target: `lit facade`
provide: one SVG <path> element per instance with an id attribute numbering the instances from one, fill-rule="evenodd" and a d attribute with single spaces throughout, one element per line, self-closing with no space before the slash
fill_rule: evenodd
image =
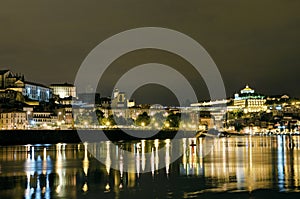
<path id="1" fill-rule="evenodd" d="M 135 100 L 131 99 L 129 100 L 127 100 L 127 106 L 128 108 L 136 106 L 135 105 Z"/>
<path id="2" fill-rule="evenodd" d="M 38 83 L 29 82 L 24 80 L 24 76 L 19 74 L 13 74 L 11 71 L 7 70 L 0 70 L 0 89 L 7 90 L 13 90 L 17 92 L 19 92 L 25 97 L 26 97 L 31 100 L 38 101 L 43 101 L 48 102 L 49 100 L 52 96 L 52 90 L 48 87 Z"/>
<path id="3" fill-rule="evenodd" d="M 27 121 L 27 117 L 26 112 L 20 111 L 21 112 L 15 111 L 11 112 L 6 112 L 0 113 L 0 125 L 1 129 L 25 129 L 26 127 Z"/>
<path id="4" fill-rule="evenodd" d="M 259 94 L 255 93 L 255 90 L 251 89 L 247 84 L 246 87 L 240 91 L 240 94 L 238 94 L 238 93 L 234 95 L 234 106 L 240 107 L 243 108 L 244 112 L 257 112 L 264 111 L 268 108 L 265 105 L 266 101 L 265 97 Z"/>
<path id="5" fill-rule="evenodd" d="M 72 84 L 65 83 L 63 84 L 51 84 L 50 88 L 54 89 L 53 90 L 53 94 L 55 95 L 57 95 L 61 98 L 72 97 L 77 97 L 76 91 L 76 87 Z"/>
<path id="6" fill-rule="evenodd" d="M 52 97 L 52 89 L 48 87 L 38 83 L 36 83 L 25 81 L 17 80 L 15 83 L 15 87 L 8 89 L 13 90 L 22 93 L 22 95 L 30 100 L 38 101 L 40 102 L 42 101 L 49 102 L 49 101 Z"/>
<path id="7" fill-rule="evenodd" d="M 30 126 L 33 127 L 41 127 L 45 128 L 52 125 L 53 123 L 52 113 L 50 112 L 33 112 L 32 115 L 32 117 L 30 121 Z"/>
<path id="8" fill-rule="evenodd" d="M 43 101 L 48 102 L 51 97 L 52 99 L 52 89 L 48 87 L 41 84 L 34 83 L 30 82 L 24 82 L 24 87 L 22 90 L 23 95 L 28 97 L 29 99 L 39 101 Z"/>

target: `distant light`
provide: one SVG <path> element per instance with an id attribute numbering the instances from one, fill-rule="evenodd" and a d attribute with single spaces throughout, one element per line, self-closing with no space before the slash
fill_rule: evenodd
<path id="1" fill-rule="evenodd" d="M 276 106 L 276 110 L 282 110 L 282 107 L 280 106 Z"/>
<path id="2" fill-rule="evenodd" d="M 88 187 L 87 183 L 85 183 L 82 189 L 82 191 L 87 192 L 88 191 Z"/>
<path id="3" fill-rule="evenodd" d="M 169 125 L 168 121 L 165 125 L 167 128 L 170 127 L 170 123 Z"/>
<path id="4" fill-rule="evenodd" d="M 110 188 L 109 184 L 107 182 L 107 185 L 105 187 L 106 190 L 108 191 Z"/>

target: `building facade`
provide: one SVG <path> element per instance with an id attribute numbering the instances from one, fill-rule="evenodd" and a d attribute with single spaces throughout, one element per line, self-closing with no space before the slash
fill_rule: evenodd
<path id="1" fill-rule="evenodd" d="M 77 97 L 76 91 L 76 87 L 72 84 L 65 83 L 63 84 L 51 84 L 50 87 L 53 91 L 54 96 L 55 95 L 58 95 L 60 98 L 75 97 L 73 98 Z"/>
<path id="2" fill-rule="evenodd" d="M 25 81 L 24 86 L 24 87 L 22 90 L 23 95 L 28 97 L 29 99 L 37 101 L 42 101 L 49 102 L 49 98 L 50 100 L 52 97 L 52 89 L 48 87 L 41 84 L 30 82 Z"/>
<path id="3" fill-rule="evenodd" d="M 52 96 L 52 90 L 48 87 L 38 83 L 29 82 L 24 80 L 24 76 L 20 74 L 13 74 L 11 71 L 7 70 L 0 70 L 0 89 L 3 90 L 13 90 L 17 92 L 19 92 L 25 97 L 26 97 L 31 100 L 38 101 L 43 101 L 48 102 L 49 100 Z"/>
<path id="4" fill-rule="evenodd" d="M 13 111 L 11 112 L 4 112 L 0 113 L 0 128 L 3 129 L 9 129 L 7 130 L 16 129 L 25 129 L 27 125 L 27 119 L 26 112 L 22 111 Z"/>
<path id="5" fill-rule="evenodd" d="M 234 96 L 234 106 L 239 107 L 243 109 L 245 113 L 250 112 L 257 112 L 264 111 L 268 108 L 265 105 L 266 101 L 265 97 L 262 95 L 255 93 L 255 90 L 254 90 L 247 85 L 246 86 L 246 87 L 240 91 L 240 94 L 236 93 Z"/>

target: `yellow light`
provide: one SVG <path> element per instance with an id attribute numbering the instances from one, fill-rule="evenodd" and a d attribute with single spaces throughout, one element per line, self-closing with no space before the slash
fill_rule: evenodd
<path id="1" fill-rule="evenodd" d="M 106 190 L 108 191 L 110 188 L 109 184 L 107 182 L 107 185 L 105 187 Z"/>
<path id="2" fill-rule="evenodd" d="M 106 126 L 110 126 L 110 122 L 108 120 L 106 123 Z"/>
<path id="3" fill-rule="evenodd" d="M 145 124 L 143 121 L 141 124 L 144 128 Z"/>
<path id="4" fill-rule="evenodd" d="M 86 192 L 88 191 L 88 187 L 87 183 L 85 183 L 82 189 L 85 193 Z"/>

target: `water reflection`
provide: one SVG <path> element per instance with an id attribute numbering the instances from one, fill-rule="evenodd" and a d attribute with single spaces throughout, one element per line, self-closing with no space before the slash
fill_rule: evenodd
<path id="1" fill-rule="evenodd" d="M 151 197 L 189 197 L 194 194 L 200 194 L 211 191 L 233 191 L 244 190 L 250 192 L 261 188 L 289 192 L 299 192 L 300 174 L 300 137 L 279 136 L 277 137 L 236 137 L 219 139 L 211 152 L 204 158 L 205 139 L 190 138 L 180 140 L 180 145 L 183 156 L 177 161 L 171 164 L 172 150 L 172 142 L 168 140 L 148 140 L 114 143 L 109 142 L 95 143 L 44 145 L 8 146 L 0 148 L 0 198 L 76 198 L 84 196 L 93 198 L 95 195 L 116 198 L 137 197 L 147 194 Z M 103 164 L 91 156 L 88 150 L 93 150 L 93 153 L 103 157 Z M 125 159 L 123 150 L 127 150 L 132 152 L 131 160 Z M 163 156 L 157 151 L 164 146 L 164 152 Z M 158 169 L 160 164 L 166 164 L 165 169 Z M 116 164 L 114 168 L 118 168 L 118 170 L 111 169 L 112 164 Z M 148 167 L 151 172 L 143 173 Z M 152 154 L 148 157 L 144 155 L 148 152 Z M 124 172 L 125 168 L 132 172 Z"/>
<path id="2" fill-rule="evenodd" d="M 28 145 L 29 146 L 25 146 L 26 148 L 27 154 L 27 158 L 25 161 L 24 168 L 25 174 L 26 172 L 27 180 L 26 187 L 24 195 L 25 198 L 32 198 L 33 194 L 34 195 L 38 196 L 35 198 L 40 198 L 40 196 L 43 196 L 43 198 L 50 198 L 49 176 L 49 175 L 52 171 L 52 163 L 50 158 L 47 154 L 46 148 L 43 148 L 43 152 L 44 153 L 35 155 L 35 147 Z M 18 154 L 14 153 L 14 157 Z"/>

